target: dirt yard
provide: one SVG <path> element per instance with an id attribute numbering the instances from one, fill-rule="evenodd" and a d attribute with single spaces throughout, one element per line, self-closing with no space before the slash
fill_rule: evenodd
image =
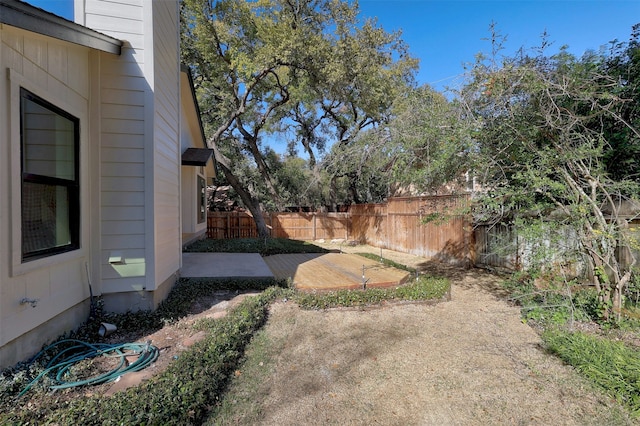
<path id="1" fill-rule="evenodd" d="M 521 321 L 518 308 L 505 303 L 499 288 L 499 278 L 476 269 L 461 270 L 427 262 L 423 259 L 384 250 L 384 257 L 434 273 L 447 276 L 453 281 L 452 300 L 435 305 L 415 304 L 395 304 L 367 310 L 341 309 L 322 311 L 303 311 L 290 301 L 280 301 L 273 306 L 269 322 L 249 354 L 246 371 L 238 371 L 238 378 L 230 391 L 231 409 L 211 420 L 211 424 L 318 425 L 338 424 L 343 425 L 485 425 L 494 424 L 579 425 L 630 424 L 629 420 L 612 402 L 592 389 L 570 368 L 543 350 L 541 340 L 534 330 Z M 368 251 L 378 253 L 379 249 L 360 246 L 341 248 L 351 252 Z M 266 362 L 255 360 L 267 353 Z"/>

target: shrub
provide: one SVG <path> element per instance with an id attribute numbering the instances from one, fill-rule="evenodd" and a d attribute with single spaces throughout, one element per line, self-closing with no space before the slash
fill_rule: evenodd
<path id="1" fill-rule="evenodd" d="M 569 332 L 556 329 L 545 331 L 542 336 L 550 352 L 558 355 L 561 359 L 575 368 L 592 382 L 629 409 L 635 417 L 640 416 L 640 354 L 636 348 L 632 348 L 622 343 L 579 332 Z"/>

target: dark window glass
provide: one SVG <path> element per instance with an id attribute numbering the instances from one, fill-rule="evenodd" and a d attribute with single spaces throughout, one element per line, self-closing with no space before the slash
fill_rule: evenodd
<path id="1" fill-rule="evenodd" d="M 198 223 L 202 223 L 206 220 L 207 214 L 207 207 L 206 202 L 207 196 L 206 192 L 207 190 L 205 180 L 202 176 L 198 176 L 198 219 Z"/>
<path id="2" fill-rule="evenodd" d="M 79 248 L 79 225 L 80 219 L 79 184 L 79 120 L 75 117 L 24 89 L 21 89 L 20 117 L 21 121 L 22 199 L 22 260 L 27 261 Z"/>

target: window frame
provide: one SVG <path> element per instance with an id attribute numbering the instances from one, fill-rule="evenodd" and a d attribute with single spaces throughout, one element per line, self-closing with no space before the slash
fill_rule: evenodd
<path id="1" fill-rule="evenodd" d="M 208 206 L 207 205 L 207 189 L 206 180 L 202 174 L 196 173 L 197 191 L 196 197 L 197 201 L 196 212 L 196 223 L 199 225 L 205 223 L 207 219 Z"/>
<path id="2" fill-rule="evenodd" d="M 23 263 L 80 249 L 80 218 L 81 214 L 80 195 L 80 119 L 62 108 L 37 95 L 24 87 L 20 86 L 20 110 L 19 114 L 20 122 L 20 159 L 21 215 L 23 219 L 21 223 L 21 258 Z M 25 169 L 26 163 L 24 154 L 28 143 L 25 139 L 25 112 L 22 105 L 24 100 L 31 102 L 44 109 L 71 122 L 73 126 L 73 180 L 51 176 L 28 173 Z M 65 225 L 68 229 L 70 242 L 64 245 L 47 247 L 26 252 L 24 240 L 28 237 L 25 230 L 24 221 L 25 214 L 24 210 L 25 190 L 26 183 L 66 189 L 67 195 L 68 214 Z"/>

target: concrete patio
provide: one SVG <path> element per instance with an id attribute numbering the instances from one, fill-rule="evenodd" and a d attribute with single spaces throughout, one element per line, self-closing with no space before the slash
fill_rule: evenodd
<path id="1" fill-rule="evenodd" d="M 363 287 L 363 280 L 367 287 L 387 287 L 401 285 L 411 276 L 408 272 L 383 265 L 376 261 L 352 254 L 327 253 L 321 254 L 302 253 L 296 254 L 285 254 L 263 257 L 256 253 L 183 253 L 183 264 L 181 276 L 188 278 L 232 278 L 255 279 L 275 278 L 292 280 L 296 287 L 301 290 L 317 290 L 358 289 Z"/>
<path id="2" fill-rule="evenodd" d="M 181 271 L 181 276 L 187 278 L 250 278 L 255 279 L 274 278 L 274 275 L 264 261 L 260 254 L 254 253 L 183 253 L 182 257 L 183 263 Z"/>

